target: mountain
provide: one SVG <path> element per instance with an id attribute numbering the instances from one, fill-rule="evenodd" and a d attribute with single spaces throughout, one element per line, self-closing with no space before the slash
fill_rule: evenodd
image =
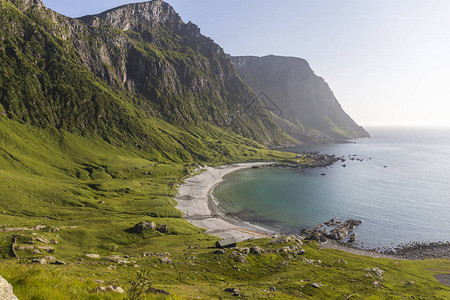
<path id="1" fill-rule="evenodd" d="M 319 141 L 342 140 L 353 138 L 368 137 L 369 135 L 364 129 L 356 124 L 344 111 L 324 79 L 315 75 L 306 60 L 298 58 L 275 56 L 274 55 L 262 57 L 244 56 L 231 58 L 242 79 L 255 91 L 271 110 L 278 116 L 277 123 L 292 135 L 303 141 Z"/>
<path id="2" fill-rule="evenodd" d="M 156 153 L 182 159 L 205 159 L 205 152 L 216 152 L 215 157 L 229 152 L 227 140 L 239 140 L 233 147 L 240 144 L 258 148 L 262 145 L 271 146 L 294 141 L 276 125 L 271 116 L 257 105 L 248 105 L 259 101 L 256 95 L 239 77 L 231 61 L 219 46 L 210 39 L 201 35 L 198 27 L 191 23 L 185 24 L 171 6 L 160 0 L 122 6 L 97 15 L 74 19 L 66 17 L 46 8 L 40 0 L 11 0 L 2 2 L 3 7 L 0 12 L 0 114 L 11 120 L 41 128 L 54 128 L 81 135 L 98 135 L 110 144 L 131 147 L 147 153 Z M 208 138 L 214 146 L 203 144 Z"/>

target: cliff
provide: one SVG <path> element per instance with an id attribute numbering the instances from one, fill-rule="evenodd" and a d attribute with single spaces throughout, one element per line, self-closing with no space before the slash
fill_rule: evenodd
<path id="1" fill-rule="evenodd" d="M 353 138 L 368 137 L 369 135 L 362 127 L 358 126 L 342 108 L 328 85 L 324 79 L 314 74 L 307 61 L 299 58 L 274 56 L 258 57 L 245 56 L 231 58 L 241 77 L 257 94 L 261 94 L 262 100 L 266 102 L 268 106 L 274 106 L 275 114 L 279 117 L 276 122 L 292 135 L 302 140 L 321 141 L 332 141 Z"/>
<path id="2" fill-rule="evenodd" d="M 110 143 L 126 145 L 137 145 L 146 151 L 165 150 L 194 152 L 192 145 L 198 137 L 186 133 L 186 138 L 173 137 L 171 130 L 160 130 L 155 123 L 167 122 L 183 131 L 189 131 L 193 128 L 206 129 L 211 126 L 254 140 L 266 146 L 273 146 L 293 140 L 274 123 L 271 116 L 257 106 L 248 106 L 259 99 L 239 77 L 233 65 L 221 48 L 210 39 L 202 35 L 198 27 L 191 23 L 185 24 L 171 6 L 160 0 L 122 6 L 94 16 L 88 16 L 78 19 L 71 19 L 46 8 L 39 0 L 6 0 L 1 11 L 0 71 L 0 111 L 10 119 L 40 127 L 50 127 L 78 134 L 97 134 Z"/>

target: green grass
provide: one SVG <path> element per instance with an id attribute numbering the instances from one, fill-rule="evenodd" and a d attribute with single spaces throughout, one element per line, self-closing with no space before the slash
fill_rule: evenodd
<path id="1" fill-rule="evenodd" d="M 127 290 L 141 268 L 149 270 L 153 287 L 166 290 L 178 298 L 231 298 L 222 290 L 231 286 L 239 288 L 242 293 L 252 298 L 273 297 L 277 299 L 302 298 L 333 298 L 344 299 L 352 293 L 353 299 L 406 298 L 414 296 L 418 299 L 446 299 L 450 294 L 450 289 L 434 280 L 433 275 L 440 272 L 450 272 L 449 260 L 399 261 L 364 257 L 332 250 L 318 250 L 315 244 L 306 245 L 306 258 L 323 261 L 319 264 L 311 265 L 302 261 L 304 256 L 289 258 L 282 254 L 249 255 L 247 263 L 236 263 L 230 250 L 224 256 L 212 254 L 215 237 L 204 234 L 202 230 L 186 222 L 175 207 L 176 188 L 184 179 L 195 174 L 196 162 L 179 162 L 176 157 L 157 152 L 141 152 L 131 149 L 112 146 L 96 136 L 81 137 L 61 130 L 39 129 L 0 117 L 0 226 L 5 227 L 32 227 L 43 224 L 49 227 L 40 231 L 0 232 L 0 274 L 11 282 L 19 299 L 124 299 L 125 295 L 95 293 L 96 286 L 116 284 Z M 206 163 L 219 165 L 239 161 L 297 161 L 294 154 L 266 150 L 220 129 L 213 128 L 207 133 L 197 128 L 190 128 L 188 133 L 183 133 L 173 126 L 165 129 L 173 134 L 188 135 L 198 144 Z M 36 236 L 58 242 L 51 245 L 55 252 L 36 254 L 18 248 L 29 244 Z M 144 220 L 153 221 L 158 224 L 168 225 L 168 233 L 151 232 L 135 233 L 128 231 L 133 225 Z M 60 266 L 31 264 L 31 259 L 51 255 L 69 264 Z M 378 266 L 386 271 L 383 281 L 376 287 L 372 284 L 374 280 L 365 269 Z M 143 253 L 160 253 L 170 252 L 171 265 L 161 264 L 157 256 L 141 257 Z M 112 255 L 129 256 L 130 264 L 116 264 L 105 258 Z M 268 240 L 259 240 L 238 245 L 242 246 L 259 245 L 267 249 L 281 246 L 268 245 Z M 10 245 L 17 234 L 17 259 L 11 258 Z M 99 254 L 101 259 L 91 259 L 84 256 L 91 253 Z M 317 290 L 309 285 L 317 281 L 324 286 Z M 31 246 L 50 246 L 36 241 Z M 276 288 L 275 294 L 267 291 L 272 285 Z M 104 280 L 105 284 L 98 284 L 93 280 Z M 337 263 L 344 258 L 349 264 Z M 108 269 L 112 265 L 116 265 L 116 269 Z M 61 230 L 52 232 L 57 226 Z M 239 266 L 239 272 L 232 266 Z"/>
<path id="2" fill-rule="evenodd" d="M 128 265 L 120 265 L 114 270 L 108 268 L 111 263 L 105 258 L 76 260 L 69 265 L 62 266 L 42 265 L 44 266 L 30 265 L 25 262 L 4 261 L 0 263 L 0 273 L 13 284 L 17 296 L 21 299 L 123 299 L 123 295 L 109 294 L 96 294 L 95 287 L 116 284 L 127 290 L 140 269 L 148 270 L 153 287 L 163 289 L 180 298 L 233 298 L 223 290 L 229 287 L 238 288 L 242 294 L 252 298 L 265 298 L 270 296 L 276 299 L 306 298 L 321 299 L 345 299 L 351 295 L 355 299 L 405 299 L 415 297 L 415 299 L 446 299 L 450 294 L 450 287 L 437 283 L 432 274 L 450 271 L 450 262 L 443 260 L 407 261 L 372 258 L 350 254 L 334 250 L 318 250 L 316 244 L 305 244 L 306 255 L 289 257 L 285 254 L 248 255 L 246 264 L 235 262 L 231 249 L 224 255 L 213 254 L 211 246 L 216 239 L 205 235 L 196 235 L 182 238 L 177 236 L 156 238 L 151 248 L 154 253 L 170 252 L 170 257 L 174 262 L 169 265 L 160 263 L 159 257 L 131 257 L 132 263 Z M 269 245 L 267 240 L 259 240 L 239 244 L 240 247 L 258 245 L 266 249 L 280 248 L 286 245 Z M 365 269 L 378 267 L 385 271 L 382 280 Z M 313 288 L 311 284 L 317 282 L 324 286 L 319 289 Z M 315 260 L 313 264 L 302 261 L 305 259 Z M 268 292 L 271 286 L 276 287 L 276 292 Z M 103 284 L 94 283 L 94 280 L 105 280 Z M 377 286 L 373 285 L 374 281 L 380 282 Z M 236 270 L 232 266 L 237 266 L 241 270 Z M 199 247 L 188 249 L 193 245 Z"/>

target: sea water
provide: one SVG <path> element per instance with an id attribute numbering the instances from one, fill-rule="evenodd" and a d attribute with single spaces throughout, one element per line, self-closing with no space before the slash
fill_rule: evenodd
<path id="1" fill-rule="evenodd" d="M 284 168 L 265 168 L 241 170 L 225 176 L 224 182 L 215 188 L 213 193 L 221 208 L 231 215 L 242 220 L 274 230 L 285 232 L 296 232 L 303 228 L 309 228 L 335 217 L 341 220 L 352 219 L 360 219 L 364 222 L 356 228 L 358 245 L 369 248 L 394 247 L 400 244 L 416 241 L 450 241 L 450 129 L 390 128 L 369 128 L 372 138 L 357 140 L 353 143 L 294 147 L 285 149 L 294 152 L 319 151 L 325 154 L 333 154 L 346 157 L 346 161 L 327 168 L 307 170 Z"/>

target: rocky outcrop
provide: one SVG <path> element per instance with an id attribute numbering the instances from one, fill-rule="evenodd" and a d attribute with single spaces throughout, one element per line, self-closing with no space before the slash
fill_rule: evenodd
<path id="1" fill-rule="evenodd" d="M 341 240 L 344 238 L 351 232 L 355 229 L 357 225 L 361 224 L 363 222 L 360 220 L 347 220 L 347 221 L 343 223 L 336 226 L 329 234 L 325 234 L 326 237 L 336 240 Z"/>
<path id="2" fill-rule="evenodd" d="M 0 277 L 0 299 L 5 300 L 18 300 L 18 299 L 13 293 L 13 289 L 11 285 L 1 276 Z"/>
<path id="3" fill-rule="evenodd" d="M 304 229 L 299 233 L 303 238 L 316 241 L 320 243 L 324 243 L 328 240 L 343 241 L 356 227 L 362 223 L 362 220 L 348 220 L 343 223 L 335 219 L 332 219 L 328 221 L 320 224 L 310 229 Z M 350 236 L 348 243 L 352 243 L 355 242 L 357 234 L 355 233 Z"/>
<path id="4" fill-rule="evenodd" d="M 244 56 L 231 58 L 241 77 L 262 99 L 264 105 L 274 112 L 278 117 L 277 123 L 291 134 L 306 142 L 343 140 L 351 138 L 368 137 L 369 135 L 364 129 L 356 124 L 344 111 L 328 85 L 323 78 L 316 76 L 306 60 L 293 57 L 272 56 L 258 57 Z"/>
<path id="5" fill-rule="evenodd" d="M 143 222 L 141 222 L 135 225 L 133 228 L 134 231 L 139 233 L 140 232 L 150 230 L 155 230 L 156 226 L 157 225 L 153 222 L 149 222 L 145 221 Z"/>

